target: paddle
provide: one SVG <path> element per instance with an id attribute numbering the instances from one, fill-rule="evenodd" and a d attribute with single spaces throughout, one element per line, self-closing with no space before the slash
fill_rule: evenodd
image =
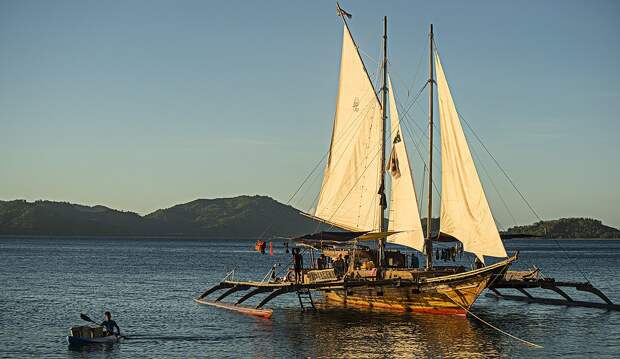
<path id="1" fill-rule="evenodd" d="M 100 324 L 94 321 L 89 317 L 85 314 L 81 313 L 80 316 L 81 319 L 95 324 L 99 326 Z M 120 333 L 116 336 L 122 337 L 124 339 L 128 339 L 128 337 L 123 335 L 120 335 Z"/>
<path id="2" fill-rule="evenodd" d="M 81 313 L 80 316 L 81 319 L 86 321 L 91 322 L 95 324 L 99 325 L 99 323 L 97 323 L 94 321 L 89 317 L 85 314 Z"/>

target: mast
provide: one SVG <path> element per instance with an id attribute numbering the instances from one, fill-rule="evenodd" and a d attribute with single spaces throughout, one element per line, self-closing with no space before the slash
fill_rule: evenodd
<path id="1" fill-rule="evenodd" d="M 431 228 L 432 224 L 432 198 L 433 164 L 433 87 L 434 83 L 433 68 L 433 24 L 430 25 L 429 42 L 430 46 L 429 59 L 429 70 L 430 74 L 428 82 L 429 86 L 429 147 L 428 166 L 429 170 L 428 183 L 428 196 L 427 221 L 425 245 L 426 267 L 427 270 L 432 268 L 432 261 L 433 251 L 431 238 L 432 232 Z"/>
<path id="2" fill-rule="evenodd" d="M 379 203 L 380 208 L 379 229 L 381 233 L 386 231 L 384 221 L 386 205 L 385 192 L 385 172 L 384 168 L 385 164 L 385 139 L 387 115 L 386 116 L 387 104 L 387 93 L 388 89 L 387 84 L 387 16 L 384 16 L 383 54 L 383 73 L 382 96 L 382 115 L 381 150 L 381 164 L 379 168 L 380 176 L 380 181 L 379 194 L 380 198 Z M 379 267 L 383 269 L 385 258 L 385 238 L 381 238 L 379 241 Z"/>

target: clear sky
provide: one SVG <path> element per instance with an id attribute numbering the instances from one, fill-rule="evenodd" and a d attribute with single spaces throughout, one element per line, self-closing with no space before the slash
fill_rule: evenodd
<path id="1" fill-rule="evenodd" d="M 193 199 L 264 193 L 285 202 L 328 148 L 333 117 L 342 29 L 333 1 L 4 1 L 0 1 L 0 199 L 47 199 L 108 206 L 143 213 Z M 342 1 L 341 6 L 353 14 L 350 26 L 371 73 L 377 70 L 383 14 L 389 17 L 389 53 L 392 79 L 404 106 L 424 82 L 427 69 L 427 33 L 429 22 L 435 24 L 437 42 L 458 108 L 543 218 L 590 216 L 620 227 L 620 69 L 620 1 Z M 495 216 L 503 226 L 535 220 L 469 133 L 471 146 L 489 173 L 480 170 Z M 293 204 L 303 207 L 311 203 L 320 179 L 315 175 Z M 426 98 L 412 109 L 410 121 L 425 127 Z M 421 184 L 420 158 L 411 153 L 416 179 Z M 488 178 L 502 194 L 515 219 L 505 209 Z"/>

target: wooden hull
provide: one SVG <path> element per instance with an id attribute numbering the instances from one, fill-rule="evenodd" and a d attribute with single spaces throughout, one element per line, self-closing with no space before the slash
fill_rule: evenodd
<path id="1" fill-rule="evenodd" d="M 111 344 L 119 342 L 123 339 L 123 336 L 110 335 L 108 336 L 91 338 L 68 336 L 66 338 L 69 345 L 77 345 L 98 344 Z"/>
<path id="2" fill-rule="evenodd" d="M 512 258 L 495 265 L 478 270 L 442 277 L 427 278 L 416 285 L 382 285 L 348 288 L 344 290 L 323 290 L 327 303 L 345 306 L 369 308 L 379 310 L 455 315 L 466 315 L 467 311 L 489 284 L 494 275 L 504 271 L 512 263 Z"/>
<path id="3" fill-rule="evenodd" d="M 414 312 L 436 314 L 465 315 L 467 309 L 471 306 L 486 287 L 490 277 L 485 279 L 437 285 L 422 286 L 419 290 L 413 287 L 397 287 L 387 286 L 352 288 L 346 291 L 342 290 L 326 291 L 325 296 L 327 302 L 341 304 L 345 306 L 364 307 L 375 309 L 405 312 Z"/>

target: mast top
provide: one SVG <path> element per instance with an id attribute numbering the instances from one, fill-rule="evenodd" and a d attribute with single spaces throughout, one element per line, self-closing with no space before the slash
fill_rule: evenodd
<path id="1" fill-rule="evenodd" d="M 337 7 L 337 15 L 343 17 L 343 20 L 345 16 L 349 19 L 353 18 L 352 17 L 352 15 L 341 8 L 338 2 L 336 3 Z"/>

